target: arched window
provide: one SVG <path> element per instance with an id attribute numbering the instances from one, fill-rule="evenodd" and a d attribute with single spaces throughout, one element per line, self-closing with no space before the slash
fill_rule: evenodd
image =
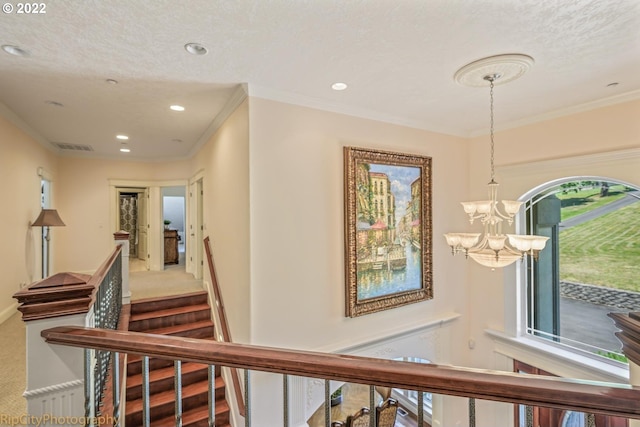
<path id="1" fill-rule="evenodd" d="M 640 266 L 637 262 L 640 256 L 640 190 L 625 183 L 605 178 L 573 178 L 541 188 L 525 203 L 526 227 L 528 233 L 549 236 L 549 240 L 537 263 L 526 265 L 526 332 L 531 334 L 596 355 L 620 361 L 626 361 L 620 352 L 622 346 L 614 334 L 616 330 L 607 313 L 619 311 L 624 312 L 640 310 L 640 285 L 637 278 L 640 274 Z"/>

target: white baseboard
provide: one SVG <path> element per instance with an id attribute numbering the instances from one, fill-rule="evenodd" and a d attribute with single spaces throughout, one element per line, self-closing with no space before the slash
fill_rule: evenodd
<path id="1" fill-rule="evenodd" d="M 0 312 L 0 324 L 4 323 L 7 320 L 14 314 L 15 314 L 17 310 L 18 304 L 19 303 L 15 302 L 8 307 Z"/>

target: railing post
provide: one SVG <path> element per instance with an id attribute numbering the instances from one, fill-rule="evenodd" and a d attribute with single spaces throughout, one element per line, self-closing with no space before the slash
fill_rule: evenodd
<path id="1" fill-rule="evenodd" d="M 635 386 L 640 386 L 640 312 L 629 312 L 628 314 L 622 313 L 609 313 L 609 317 L 613 319 L 617 328 L 621 330 L 615 334 L 622 344 L 622 350 L 629 362 L 629 384 Z M 640 420 L 629 419 L 629 427 L 640 427 Z"/>
<path id="2" fill-rule="evenodd" d="M 21 305 L 18 308 L 26 325 L 26 363 L 27 379 L 26 390 L 23 395 L 27 401 L 27 413 L 31 416 L 49 415 L 54 416 L 85 416 L 84 396 L 84 351 L 80 349 L 46 343 L 40 335 L 43 330 L 58 326 L 88 326 L 87 318 L 93 287 L 88 282 L 91 276 L 72 273 L 60 273 L 28 286 L 14 295 Z"/>
<path id="3" fill-rule="evenodd" d="M 122 304 L 125 305 L 130 303 L 131 295 L 129 283 L 129 252 L 130 250 L 129 233 L 125 231 L 119 231 L 114 234 L 114 241 L 116 246 L 122 245 L 122 249 L 121 253 L 122 259 Z"/>

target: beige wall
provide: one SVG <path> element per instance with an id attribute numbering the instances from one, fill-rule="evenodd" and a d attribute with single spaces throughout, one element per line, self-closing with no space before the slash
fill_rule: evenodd
<path id="1" fill-rule="evenodd" d="M 109 180 L 126 180 L 148 182 L 157 181 L 186 180 L 190 175 L 190 166 L 188 161 L 165 162 L 140 162 L 60 157 L 59 168 L 57 208 L 67 227 L 58 229 L 59 253 L 51 273 L 63 271 L 93 271 L 100 266 L 113 248 L 113 232 L 112 203 L 109 184 Z"/>
<path id="2" fill-rule="evenodd" d="M 235 111 L 194 158 L 192 168 L 195 174 L 202 170 L 204 201 L 203 211 L 204 237 L 209 236 L 218 279 L 222 293 L 233 340 L 242 343 L 250 342 L 250 319 L 252 315 L 250 303 L 250 289 L 249 192 L 249 104 L 246 100 Z M 204 278 L 210 282 L 210 277 L 205 258 Z"/>
<path id="3" fill-rule="evenodd" d="M 387 335 L 391 332 L 414 327 L 451 311 L 463 312 L 464 302 L 465 263 L 451 257 L 442 235 L 446 231 L 464 226 L 465 218 L 461 215 L 456 219 L 453 214 L 467 193 L 468 177 L 464 166 L 457 171 L 450 165 L 460 162 L 466 164 L 466 143 L 464 139 L 255 98 L 251 98 L 250 118 L 251 136 L 251 267 L 252 341 L 258 344 L 280 345 L 287 347 L 340 349 L 361 341 Z M 345 318 L 343 187 L 343 146 L 354 146 L 431 156 L 433 160 L 433 230 L 434 300 L 355 318 Z"/>
<path id="4" fill-rule="evenodd" d="M 52 199 L 53 207 L 57 203 L 60 187 L 57 178 L 57 166 L 56 157 L 0 115 L 0 191 L 3 195 L 4 205 L 0 213 L 0 222 L 3 226 L 3 236 L 0 240 L 0 257 L 2 268 L 0 276 L 0 323 L 14 312 L 15 301 L 11 296 L 19 290 L 21 282 L 28 284 L 40 278 L 41 270 L 41 244 L 39 227 L 31 228 L 29 223 L 34 222 L 41 210 L 39 166 L 43 168 L 53 177 Z M 51 228 L 51 254 L 57 254 L 58 249 L 59 229 Z"/>

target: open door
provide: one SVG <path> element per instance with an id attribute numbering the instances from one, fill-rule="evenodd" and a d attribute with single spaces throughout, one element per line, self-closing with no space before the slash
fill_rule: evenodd
<path id="1" fill-rule="evenodd" d="M 138 258 L 145 261 L 145 266 L 148 271 L 149 269 L 149 263 L 150 259 L 149 254 L 148 236 L 149 226 L 149 189 L 145 188 L 143 192 L 139 194 L 138 203 L 138 221 L 137 225 L 138 231 Z"/>

